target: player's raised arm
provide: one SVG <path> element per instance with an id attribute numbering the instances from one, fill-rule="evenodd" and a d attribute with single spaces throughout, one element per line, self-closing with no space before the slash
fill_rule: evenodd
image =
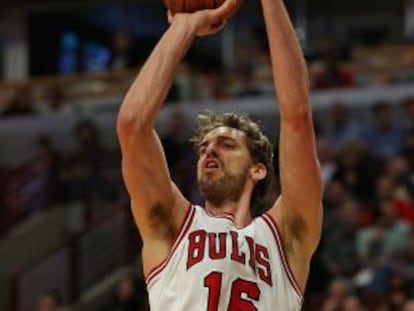
<path id="1" fill-rule="evenodd" d="M 146 253 L 150 253 L 152 258 L 148 260 L 144 259 L 144 271 L 149 269 L 153 262 L 158 262 L 166 256 L 180 224 L 183 219 L 188 203 L 171 181 L 160 142 L 153 128 L 155 118 L 163 103 L 170 88 L 180 62 L 183 58 L 196 36 L 206 35 L 220 30 L 228 17 L 232 15 L 237 8 L 238 1 L 227 0 L 219 9 L 200 11 L 192 14 L 178 14 L 169 17 L 171 25 L 156 46 L 128 92 L 119 111 L 117 123 L 117 131 L 120 142 L 123 159 L 122 168 L 125 184 L 130 195 L 134 217 L 144 241 L 144 258 Z M 154 248 L 145 252 L 146 247 Z M 146 262 L 151 261 L 147 266 Z"/>
<path id="2" fill-rule="evenodd" d="M 322 189 L 319 165 L 316 154 L 309 90 L 308 75 L 305 62 L 291 22 L 282 0 L 261 0 L 268 34 L 271 55 L 273 76 L 278 99 L 281 122 L 280 145 L 281 197 L 270 211 L 278 220 L 285 243 L 292 268 L 299 282 L 304 285 L 307 277 L 309 261 L 319 241 L 322 223 Z"/>

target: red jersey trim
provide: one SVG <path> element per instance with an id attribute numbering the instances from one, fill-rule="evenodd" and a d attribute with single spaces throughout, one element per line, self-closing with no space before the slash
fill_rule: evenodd
<path id="1" fill-rule="evenodd" d="M 195 209 L 191 204 L 187 210 L 186 215 L 182 224 L 178 232 L 178 235 L 169 254 L 160 264 L 155 267 L 149 272 L 145 278 L 145 281 L 148 287 L 151 281 L 162 272 L 169 262 L 179 245 L 182 240 L 187 233 L 193 221 L 195 213 Z"/>
<path id="2" fill-rule="evenodd" d="M 281 240 L 280 230 L 277 223 L 273 217 L 268 213 L 264 213 L 261 217 L 266 223 L 269 227 L 273 235 L 282 260 L 282 263 L 288 279 L 296 293 L 298 294 L 301 299 L 303 299 L 303 292 L 296 279 L 290 267 L 286 254 L 282 239 Z"/>
<path id="3" fill-rule="evenodd" d="M 204 208 L 204 210 L 208 216 L 213 218 L 224 219 L 232 221 L 234 220 L 234 216 L 230 213 L 224 213 L 220 215 L 214 215 L 209 212 Z"/>

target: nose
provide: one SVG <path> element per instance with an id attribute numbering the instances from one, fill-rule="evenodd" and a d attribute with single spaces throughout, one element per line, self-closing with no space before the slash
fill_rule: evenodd
<path id="1" fill-rule="evenodd" d="M 217 156 L 217 153 L 216 144 L 213 142 L 209 144 L 206 149 L 206 155 L 207 157 L 212 156 Z"/>

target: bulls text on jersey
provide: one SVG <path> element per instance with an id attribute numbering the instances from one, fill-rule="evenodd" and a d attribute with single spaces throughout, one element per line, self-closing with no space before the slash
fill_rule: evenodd
<path id="1" fill-rule="evenodd" d="M 191 232 L 188 236 L 189 244 L 187 262 L 187 271 L 195 265 L 203 261 L 207 256 L 212 260 L 221 260 L 227 258 L 239 264 L 250 266 L 253 272 L 258 275 L 261 280 L 270 286 L 272 286 L 272 279 L 271 266 L 269 260 L 269 252 L 266 247 L 257 243 L 250 237 L 246 236 L 244 237 L 248 245 L 249 253 L 241 252 L 239 249 L 240 237 L 237 231 L 221 232 L 207 232 L 204 230 L 198 230 Z"/>

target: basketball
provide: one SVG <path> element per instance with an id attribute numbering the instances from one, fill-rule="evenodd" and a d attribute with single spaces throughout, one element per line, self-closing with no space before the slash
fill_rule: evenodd
<path id="1" fill-rule="evenodd" d="M 163 0 L 167 8 L 173 13 L 180 13 L 178 12 L 185 13 L 191 13 L 199 10 L 208 9 L 214 9 L 220 6 L 225 0 Z"/>

